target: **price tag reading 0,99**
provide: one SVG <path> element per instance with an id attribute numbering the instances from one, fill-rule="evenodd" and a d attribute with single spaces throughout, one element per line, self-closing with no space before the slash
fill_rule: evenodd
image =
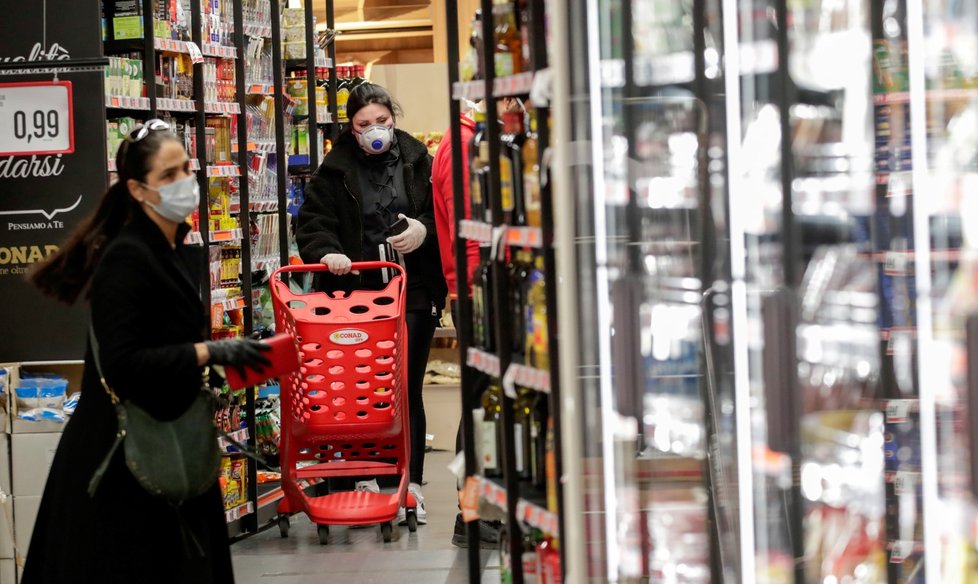
<path id="1" fill-rule="evenodd" d="M 74 151 L 73 105 L 71 81 L 0 84 L 0 156 L 13 156 L 55 154 L 66 154 Z"/>

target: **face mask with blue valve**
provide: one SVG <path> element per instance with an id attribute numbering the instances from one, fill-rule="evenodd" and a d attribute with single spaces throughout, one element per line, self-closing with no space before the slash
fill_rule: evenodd
<path id="1" fill-rule="evenodd" d="M 374 155 L 385 153 L 391 148 L 394 136 L 394 127 L 379 124 L 370 126 L 361 132 L 353 131 L 361 147 L 366 153 Z"/>

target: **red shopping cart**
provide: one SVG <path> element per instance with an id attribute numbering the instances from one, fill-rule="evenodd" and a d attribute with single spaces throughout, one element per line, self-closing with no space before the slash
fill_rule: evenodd
<path id="1" fill-rule="evenodd" d="M 354 271 L 389 269 L 393 276 L 384 289 L 329 293 L 323 292 L 295 293 L 281 276 L 286 273 L 309 273 L 329 271 L 324 265 L 303 265 L 283 267 L 272 274 L 271 287 L 277 330 L 292 335 L 300 355 L 300 369 L 281 379 L 281 456 L 283 499 L 278 505 L 279 525 L 283 538 L 288 536 L 290 513 L 303 512 L 318 526 L 320 544 L 327 545 L 330 525 L 363 525 L 380 523 L 383 540 L 390 543 L 400 506 L 405 508 L 409 531 L 414 532 L 417 526 L 416 503 L 408 491 L 410 455 L 407 379 L 405 304 L 405 273 L 399 265 L 385 262 L 354 263 Z M 398 489 L 394 494 L 346 491 L 317 496 L 307 496 L 301 483 L 315 479 L 380 476 L 395 475 L 400 477 Z"/>

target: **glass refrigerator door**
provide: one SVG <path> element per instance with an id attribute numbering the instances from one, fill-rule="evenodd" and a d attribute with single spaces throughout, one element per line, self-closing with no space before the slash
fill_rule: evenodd
<path id="1" fill-rule="evenodd" d="M 906 25 L 910 57 L 907 62 L 912 160 L 912 192 L 907 204 L 913 211 L 916 253 L 909 264 L 916 276 L 918 332 L 919 424 L 920 474 L 906 475 L 913 485 L 912 496 L 923 502 L 922 533 L 914 533 L 914 543 L 922 543 L 927 556 L 918 581 L 953 583 L 976 582 L 975 498 L 978 487 L 975 463 L 976 397 L 978 365 L 978 252 L 978 140 L 975 129 L 978 119 L 978 7 L 972 2 L 907 0 Z"/>
<path id="2" fill-rule="evenodd" d="M 586 459 L 584 488 L 589 581 L 720 582 L 711 572 L 716 555 L 714 521 L 705 459 L 711 438 L 704 422 L 713 406 L 705 398 L 703 292 L 705 163 L 708 138 L 707 109 L 693 90 L 698 81 L 695 45 L 710 36 L 694 37 L 694 2 L 669 0 L 596 0 L 571 4 L 572 87 L 575 139 L 589 145 L 584 156 L 589 165 L 578 166 L 576 254 L 578 258 L 580 345 L 579 363 L 583 427 L 579 430 Z"/>
<path id="3" fill-rule="evenodd" d="M 882 257 L 872 235 L 876 231 L 876 190 L 885 202 L 886 186 L 877 187 L 873 166 L 871 82 L 871 38 L 868 1 L 860 0 L 789 3 L 789 70 L 798 95 L 790 110 L 793 160 L 791 188 L 793 219 L 799 238 L 798 326 L 796 331 L 798 391 L 801 402 L 799 476 L 803 506 L 805 582 L 886 582 L 884 450 L 884 397 L 881 379 L 881 345 L 879 329 L 878 279 L 884 276 Z"/>

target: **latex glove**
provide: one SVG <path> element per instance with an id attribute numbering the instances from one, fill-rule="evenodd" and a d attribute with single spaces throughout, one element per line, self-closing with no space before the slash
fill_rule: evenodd
<path id="1" fill-rule="evenodd" d="M 410 253 L 417 249 L 423 244 L 427 234 L 427 229 L 421 222 L 415 219 L 407 217 L 403 214 L 399 214 L 398 218 L 404 218 L 408 221 L 408 226 L 406 230 L 400 234 L 387 238 L 387 242 L 391 244 L 396 251 L 403 254 Z"/>
<path id="2" fill-rule="evenodd" d="M 349 257 L 344 254 L 327 254 L 321 259 L 321 263 L 327 266 L 330 272 L 336 275 L 343 275 L 351 273 L 352 263 Z M 353 274 L 359 274 L 359 271 L 352 271 Z"/>
<path id="3" fill-rule="evenodd" d="M 271 365 L 270 361 L 263 353 L 271 350 L 268 345 L 252 339 L 224 339 L 226 340 L 209 341 L 205 342 L 210 357 L 208 363 L 213 364 L 234 367 L 243 378 L 246 374 L 245 368 L 250 367 L 262 371 L 267 366 Z"/>

